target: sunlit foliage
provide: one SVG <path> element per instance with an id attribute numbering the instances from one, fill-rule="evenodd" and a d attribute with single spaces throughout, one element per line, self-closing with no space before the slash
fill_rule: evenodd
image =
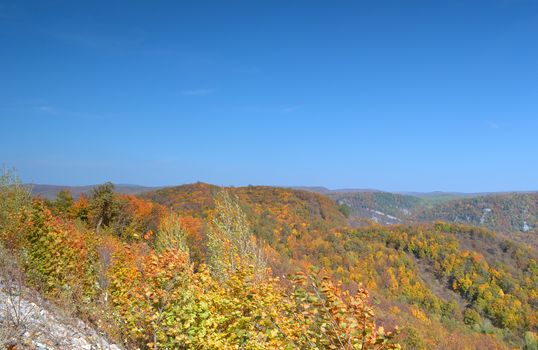
<path id="1" fill-rule="evenodd" d="M 366 290 L 362 288 L 351 292 L 332 282 L 327 274 L 294 274 L 291 279 L 273 277 L 271 270 L 266 264 L 262 244 L 254 237 L 250 219 L 236 196 L 224 191 L 216 194 L 215 202 L 202 217 L 187 215 L 183 217 L 155 203 L 128 196 L 110 194 L 110 187 L 106 186 L 94 192 L 89 199 L 81 197 L 72 201 L 67 191 L 51 204 L 38 199 L 9 211 L 9 221 L 15 228 L 10 236 L 2 233 L 2 239 L 20 259 L 27 276 L 27 282 L 51 300 L 73 306 L 72 311 L 89 321 L 129 348 L 154 349 L 395 349 L 400 347 L 394 342 L 395 334 L 377 326 Z M 197 249 L 197 259 L 192 259 L 191 247 Z M 208 251 L 199 248 L 207 241 Z"/>

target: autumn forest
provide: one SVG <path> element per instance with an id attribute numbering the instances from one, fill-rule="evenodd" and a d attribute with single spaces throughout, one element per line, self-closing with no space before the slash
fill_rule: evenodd
<path id="1" fill-rule="evenodd" d="M 538 257 L 535 249 L 504 232 L 494 232 L 487 228 L 443 221 L 405 222 L 387 225 L 362 220 L 358 226 L 352 209 L 328 196 L 312 191 L 272 187 L 220 187 L 202 183 L 165 188 L 134 194 L 119 194 L 109 182 L 74 197 L 69 189 L 59 190 L 52 199 L 32 195 L 32 189 L 18 181 L 15 173 L 5 170 L 0 189 L 1 254 L 3 279 L 13 279 L 19 273 L 25 286 L 36 290 L 48 300 L 103 332 L 108 338 L 126 349 L 509 349 L 517 348 L 536 349 L 538 342 Z"/>
<path id="2" fill-rule="evenodd" d="M 268 0 L 90 0 L 0 0 L 0 350 L 538 350 L 538 0 Z"/>

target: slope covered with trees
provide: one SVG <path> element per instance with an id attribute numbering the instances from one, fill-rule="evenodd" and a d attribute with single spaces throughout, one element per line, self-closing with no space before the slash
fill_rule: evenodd
<path id="1" fill-rule="evenodd" d="M 67 191 L 51 202 L 39 198 L 31 200 L 26 188 L 19 185 L 7 174 L 0 186 L 0 253 L 16 263 L 23 270 L 25 284 L 92 324 L 129 349 L 335 349 L 399 349 L 392 333 L 377 325 L 367 291 L 361 288 L 351 293 L 319 271 L 296 271 L 283 279 L 275 277 L 267 263 L 263 244 L 252 232 L 251 223 L 237 194 L 221 190 L 214 194 L 210 208 L 196 216 L 178 213 L 157 203 L 129 196 L 115 194 L 110 183 L 95 188 L 89 196 L 73 200 Z M 19 343 L 23 324 L 13 324 L 0 317 L 0 330 L 9 337 L 10 344 Z M 279 223 L 289 222 L 305 208 L 292 208 L 279 210 Z M 258 200 L 246 193 L 251 203 L 250 210 L 256 213 Z M 311 202 L 313 208 L 317 208 L 320 215 L 323 204 Z M 204 239 L 197 240 L 201 231 Z M 190 246 L 199 248 L 193 252 Z"/>
<path id="2" fill-rule="evenodd" d="M 317 194 L 285 189 L 261 187 L 229 188 L 237 196 L 259 240 L 264 243 L 265 254 L 272 269 L 280 275 L 285 275 L 297 267 L 305 269 L 315 266 L 343 283 L 344 288 L 352 291 L 364 286 L 373 294 L 380 307 L 378 314 L 386 324 L 397 324 L 401 326 L 405 345 L 409 348 L 508 348 L 522 345 L 527 332 L 535 332 L 536 304 L 534 292 L 537 286 L 533 268 L 536 252 L 484 229 L 448 224 L 369 226 L 354 230 L 345 228 L 344 217 L 346 213 L 338 203 L 324 200 Z M 189 209 L 188 213 L 204 218 L 204 210 L 194 213 L 193 208 L 209 210 L 213 205 L 211 199 L 216 187 L 199 184 L 193 187 L 199 191 L 186 190 L 186 187 L 171 188 L 144 195 L 160 203 L 173 206 L 179 210 Z M 380 205 L 398 210 L 402 207 L 416 207 L 418 200 L 404 197 L 368 194 L 360 194 L 363 205 Z M 519 309 L 516 315 L 508 311 L 515 307 Z M 193 205 L 192 198 L 205 205 Z M 431 256 L 428 249 L 434 249 Z M 517 290 L 520 294 L 510 294 Z"/>
<path id="3" fill-rule="evenodd" d="M 359 219 L 363 219 L 363 223 L 367 221 L 371 221 L 382 224 L 390 224 L 401 223 L 409 220 L 414 212 L 423 204 L 423 200 L 415 196 L 396 194 L 394 193 L 375 191 L 369 192 L 337 192 L 329 193 L 328 196 L 334 199 L 338 204 L 349 208 L 349 215 L 354 219 L 353 222 L 360 223 Z"/>
<path id="4" fill-rule="evenodd" d="M 346 211 L 349 217 L 350 224 L 354 226 L 363 226 L 371 223 L 388 224 L 441 221 L 485 227 L 508 236 L 519 241 L 530 244 L 538 249 L 538 193 L 504 193 L 484 195 L 478 194 L 422 194 L 408 195 L 377 191 L 351 192 L 327 191 L 326 195 L 332 198 Z"/>
<path id="5" fill-rule="evenodd" d="M 417 219 L 425 221 L 438 220 L 484 226 L 494 230 L 507 233 L 518 232 L 528 233 L 535 232 L 538 228 L 538 193 L 513 193 L 511 194 L 502 194 L 483 196 L 454 200 L 437 205 L 418 212 Z"/>
<path id="6" fill-rule="evenodd" d="M 381 349 L 403 347 L 409 349 L 534 349 L 538 322 L 538 272 L 536 251 L 486 229 L 441 222 L 383 226 L 375 224 L 358 228 L 348 227 L 346 207 L 321 194 L 290 189 L 255 186 L 236 188 L 222 188 L 202 183 L 161 189 L 136 196 L 115 193 L 112 184 L 100 185 L 88 195 L 74 199 L 68 191 L 60 192 L 55 200 L 31 199 L 26 189 L 5 177 L 0 215 L 2 251 L 15 259 L 24 272 L 26 283 L 104 332 L 116 342 L 131 348 L 242 348 L 247 349 L 300 348 Z M 398 208 L 417 204 L 400 197 L 372 195 L 366 204 Z"/>

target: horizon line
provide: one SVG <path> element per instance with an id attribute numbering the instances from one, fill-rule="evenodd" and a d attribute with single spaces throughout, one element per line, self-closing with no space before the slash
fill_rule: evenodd
<path id="1" fill-rule="evenodd" d="M 145 188 L 150 189 L 158 189 L 198 184 L 204 184 L 221 187 L 229 187 L 233 188 L 248 187 L 264 187 L 285 188 L 318 192 L 313 189 L 318 189 L 333 193 L 357 192 L 358 193 L 377 192 L 392 193 L 405 195 L 422 194 L 449 194 L 472 195 L 504 194 L 517 193 L 536 193 L 538 190 L 504 190 L 482 191 L 472 192 L 452 190 L 431 190 L 427 191 L 415 190 L 385 190 L 376 188 L 358 187 L 353 187 L 331 188 L 320 185 L 307 186 L 309 185 L 268 185 L 264 184 L 232 185 L 215 184 L 203 181 L 199 181 L 168 185 L 143 185 L 132 183 L 117 183 L 108 181 L 101 183 L 78 185 L 71 185 L 44 183 L 31 183 L 33 182 L 21 183 L 25 186 L 45 186 L 69 188 L 95 187 L 107 182 L 111 182 L 115 186 L 128 186 Z"/>

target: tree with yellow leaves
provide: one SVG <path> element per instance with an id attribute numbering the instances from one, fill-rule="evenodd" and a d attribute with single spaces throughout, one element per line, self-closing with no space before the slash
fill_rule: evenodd
<path id="1" fill-rule="evenodd" d="M 217 196 L 215 200 L 215 209 L 210 218 L 210 223 L 208 235 L 208 262 L 212 275 L 221 280 L 225 280 L 239 268 L 238 264 L 244 266 L 253 266 L 256 275 L 262 275 L 266 273 L 266 263 L 261 250 L 258 246 L 255 239 L 252 234 L 249 223 L 245 214 L 241 208 L 237 197 L 230 195 L 227 191 L 223 190 Z"/>

